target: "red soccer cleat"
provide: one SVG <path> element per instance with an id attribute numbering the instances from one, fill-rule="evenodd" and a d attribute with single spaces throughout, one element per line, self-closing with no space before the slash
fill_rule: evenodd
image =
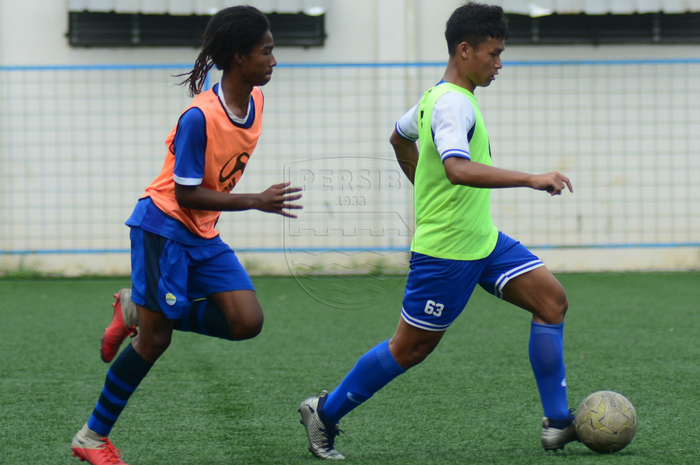
<path id="1" fill-rule="evenodd" d="M 130 293 L 130 289 L 121 289 L 119 293 L 114 295 L 116 301 L 112 305 L 114 309 L 111 324 L 105 329 L 105 333 L 101 340 L 101 348 L 100 346 L 101 359 L 106 363 L 111 362 L 118 352 L 121 345 L 127 336 L 135 337 L 138 333 L 136 326 L 125 326 L 122 308 L 122 297 L 127 297 L 125 293 Z"/>
<path id="2" fill-rule="evenodd" d="M 98 440 L 89 439 L 84 432 L 88 426 L 85 426 L 82 430 L 77 433 L 72 442 L 72 448 L 73 456 L 78 458 L 82 461 L 86 461 L 92 465 L 129 465 L 121 460 L 122 453 L 114 446 L 108 438 L 102 438 Z"/>

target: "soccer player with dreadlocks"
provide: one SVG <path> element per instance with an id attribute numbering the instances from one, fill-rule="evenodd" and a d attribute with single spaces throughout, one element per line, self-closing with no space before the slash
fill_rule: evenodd
<path id="1" fill-rule="evenodd" d="M 136 322 L 140 332 L 115 360 L 108 371 L 104 387 L 92 414 L 82 429 L 75 435 L 72 445 L 73 455 L 93 465 L 123 464 L 121 454 L 107 438 L 132 394 L 157 360 L 169 346 L 174 328 L 232 340 L 251 339 L 259 334 L 263 324 L 263 313 L 250 279 L 231 248 L 221 240 L 215 226 L 222 211 L 258 210 L 295 218 L 289 210 L 301 208 L 295 201 L 301 197 L 300 190 L 285 183 L 277 184 L 258 194 L 230 194 L 242 175 L 257 143 L 262 127 L 263 96 L 259 87 L 270 81 L 276 61 L 272 53 L 274 44 L 267 17 L 252 6 L 237 6 L 222 10 L 212 17 L 205 31 L 203 48 L 192 70 L 183 75 L 194 99 L 166 140 L 168 150 L 162 171 L 146 190 L 126 223 L 130 228 L 133 289 L 128 296 L 122 291 L 118 296 L 112 323 L 105 334 L 101 351 L 103 360 L 111 362 L 128 333 L 136 334 Z M 137 312 L 137 321 L 125 326 L 121 310 L 122 299 L 127 297 Z M 221 81 L 209 90 L 202 92 L 207 73 L 214 66 L 223 72 Z"/>

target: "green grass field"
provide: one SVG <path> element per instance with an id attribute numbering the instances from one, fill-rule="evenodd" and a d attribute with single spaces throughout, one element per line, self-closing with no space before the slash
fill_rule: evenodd
<path id="1" fill-rule="evenodd" d="M 426 362 L 404 374 L 343 420 L 337 446 L 351 464 L 700 464 L 700 431 L 697 420 L 700 409 L 700 273 L 642 273 L 638 274 L 576 274 L 559 276 L 569 295 L 570 309 L 566 321 L 565 344 L 570 403 L 573 408 L 589 393 L 602 389 L 620 391 L 634 403 L 640 420 L 637 436 L 628 448 L 611 456 L 599 455 L 578 444 L 570 444 L 563 452 L 545 454 L 539 443 L 541 408 L 527 353 L 530 315 L 477 290 L 470 304 Z M 264 332 L 252 341 L 232 343 L 191 334 L 176 333 L 173 343 L 133 396 L 110 437 L 131 465 L 186 464 L 270 464 L 321 463 L 307 452 L 305 434 L 296 410 L 301 399 L 335 387 L 364 351 L 392 335 L 398 320 L 403 288 L 390 280 L 384 282 L 394 291 L 376 306 L 359 310 L 339 310 L 322 305 L 304 293 L 292 278 L 254 278 L 266 316 Z M 89 416 L 101 390 L 107 368 L 99 359 L 98 342 L 111 314 L 111 294 L 130 283 L 125 279 L 25 280 L 0 280 L 0 315 L 3 330 L 0 339 L 0 464 L 77 464 L 70 451 L 70 441 Z"/>

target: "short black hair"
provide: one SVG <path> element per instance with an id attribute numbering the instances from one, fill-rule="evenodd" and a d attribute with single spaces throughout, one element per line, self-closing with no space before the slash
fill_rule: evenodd
<path id="1" fill-rule="evenodd" d="M 260 43 L 265 35 L 270 29 L 269 19 L 257 9 L 251 6 L 235 6 L 221 10 L 212 17 L 207 26 L 204 33 L 202 49 L 191 72 L 179 76 L 189 76 L 181 84 L 188 84 L 191 96 L 200 93 L 209 70 L 214 67 L 223 71 L 227 70 L 231 63 L 235 54 L 247 55 L 252 52 L 256 44 Z"/>
<path id="2" fill-rule="evenodd" d="M 508 23 L 501 6 L 493 5 L 487 5 L 473 2 L 469 2 L 455 10 L 447 21 L 445 35 L 450 56 L 455 55 L 459 43 L 466 42 L 475 48 L 492 37 L 498 40 L 506 40 L 508 36 Z"/>

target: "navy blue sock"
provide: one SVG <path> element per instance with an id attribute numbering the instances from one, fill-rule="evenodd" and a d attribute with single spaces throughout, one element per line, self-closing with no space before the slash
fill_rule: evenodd
<path id="1" fill-rule="evenodd" d="M 544 411 L 544 416 L 556 420 L 568 419 L 570 413 L 568 407 L 567 393 L 563 352 L 563 331 L 564 323 L 556 325 L 548 325 L 532 322 L 529 344 L 529 354 L 532 367 L 537 383 Z"/>
<path id="2" fill-rule="evenodd" d="M 130 397 L 153 365 L 143 359 L 133 348 L 130 343 L 121 353 L 109 369 L 103 390 L 92 414 L 88 421 L 88 427 L 102 437 L 107 437 L 110 433 L 119 416 L 126 405 Z"/>
<path id="3" fill-rule="evenodd" d="M 182 312 L 182 316 L 174 322 L 174 329 L 180 331 L 187 332 L 191 332 L 223 339 L 231 340 L 231 334 L 229 326 L 220 309 L 211 301 L 206 299 L 192 302 L 189 308 Z"/>
<path id="4" fill-rule="evenodd" d="M 372 349 L 362 357 L 334 391 L 329 394 L 322 408 L 323 417 L 329 423 L 337 424 L 342 417 L 367 400 L 374 394 L 399 375 L 405 372 L 397 363 L 390 351 L 387 340 Z"/>

